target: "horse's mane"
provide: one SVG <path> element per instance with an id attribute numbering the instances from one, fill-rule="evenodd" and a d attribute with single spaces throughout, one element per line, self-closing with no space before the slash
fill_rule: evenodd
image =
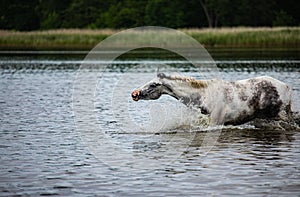
<path id="1" fill-rule="evenodd" d="M 206 82 L 201 80 L 197 80 L 191 77 L 189 77 L 178 75 L 166 75 L 163 73 L 159 73 L 156 75 L 160 78 L 164 78 L 166 79 L 178 81 L 190 83 L 188 84 L 190 85 L 194 88 L 205 88 L 207 87 L 207 83 Z"/>

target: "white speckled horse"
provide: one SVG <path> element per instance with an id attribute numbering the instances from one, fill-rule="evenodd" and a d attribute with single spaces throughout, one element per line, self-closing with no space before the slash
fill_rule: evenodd
<path id="1" fill-rule="evenodd" d="M 236 125 L 242 124 L 256 118 L 261 118 L 265 119 L 272 118 L 287 121 L 291 115 L 291 95 L 290 88 L 284 83 L 271 77 L 265 76 L 230 82 L 224 81 L 219 79 L 205 80 L 197 80 L 193 78 L 176 75 L 166 75 L 162 73 L 158 73 L 156 78 L 155 78 L 141 87 L 132 92 L 132 97 L 134 101 L 142 100 L 153 100 L 157 99 L 163 94 L 169 95 L 177 99 L 188 106 L 200 109 L 202 113 L 209 116 L 211 125 L 227 124 Z"/>

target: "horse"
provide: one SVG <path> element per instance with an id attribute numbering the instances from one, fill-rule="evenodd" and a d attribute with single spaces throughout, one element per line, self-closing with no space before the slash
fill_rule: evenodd
<path id="1" fill-rule="evenodd" d="M 160 98 L 164 94 L 172 96 L 187 106 L 198 110 L 203 114 L 209 116 L 210 121 L 210 125 L 239 125 L 250 121 L 256 118 L 265 119 L 271 119 L 287 121 L 291 118 L 291 92 L 288 85 L 278 80 L 268 76 L 263 76 L 230 82 L 221 79 L 197 80 L 195 78 L 178 75 L 169 75 L 162 73 L 158 73 L 156 78 L 133 91 L 131 95 L 134 101 L 143 100 L 155 100 Z"/>

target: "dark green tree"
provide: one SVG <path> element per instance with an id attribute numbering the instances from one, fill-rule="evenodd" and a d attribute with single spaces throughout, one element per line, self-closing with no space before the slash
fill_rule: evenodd
<path id="1" fill-rule="evenodd" d="M 273 21 L 273 26 L 291 26 L 295 24 L 295 22 L 292 16 L 287 14 L 284 10 L 281 10 L 277 12 Z"/>
<path id="2" fill-rule="evenodd" d="M 208 27 L 212 28 L 213 27 L 217 27 L 220 15 L 221 7 L 222 9 L 221 2 L 218 0 L 199 0 L 199 2 L 201 5 L 203 9 L 203 11 L 207 19 L 207 21 Z"/>
<path id="3" fill-rule="evenodd" d="M 105 1 L 97 0 L 87 0 L 89 1 L 83 0 L 72 0 L 71 4 L 70 4 L 64 12 L 63 17 L 63 19 L 61 27 L 66 28 L 85 28 L 87 27 L 96 21 L 97 17 L 100 15 L 101 11 L 103 8 L 102 2 L 104 2 Z"/>
<path id="4" fill-rule="evenodd" d="M 184 2 L 179 0 L 167 1 L 169 0 L 153 0 L 149 1 L 146 7 L 146 15 L 145 20 L 147 25 L 164 26 L 174 28 L 178 28 L 183 27 L 187 24 L 184 11 Z"/>
<path id="5" fill-rule="evenodd" d="M 43 29 L 54 29 L 59 28 L 62 26 L 63 16 L 65 11 L 71 2 L 73 0 L 59 0 L 61 1 L 53 0 L 39 0 L 39 3 L 37 7 L 36 6 L 36 10 L 40 18 L 40 28 Z"/>
<path id="6" fill-rule="evenodd" d="M 185 27 L 189 28 L 200 27 L 206 27 L 208 26 L 207 21 L 207 19 L 200 4 L 199 0 L 188 0 L 190 1 L 186 1 L 186 3 L 181 4 L 183 12 L 184 12 L 184 17 Z"/>
<path id="7" fill-rule="evenodd" d="M 24 31 L 32 30 L 37 29 L 40 27 L 40 23 L 39 18 L 35 10 L 35 8 L 38 4 L 38 0 L 29 0 L 24 3 L 24 1 L 18 0 L 1 0 L 0 5 L 0 29 L 12 29 Z"/>
<path id="8" fill-rule="evenodd" d="M 300 25 L 300 1 L 290 0 L 221 0 L 191 0 L 187 1 L 175 0 L 171 1 L 167 0 L 72 0 L 29 0 L 25 1 L 17 0 L 0 0 L 0 29 L 26 30 L 43 29 L 72 28 L 125 28 L 148 25 L 164 26 L 173 28 L 194 27 L 212 27 L 235 26 L 295 26 Z"/>
<path id="9" fill-rule="evenodd" d="M 120 28 L 127 28 L 139 26 L 143 26 L 145 24 L 144 20 L 145 16 L 145 6 L 147 2 L 147 0 L 134 1 L 135 0 L 125 0 L 121 1 L 115 2 L 115 4 L 111 4 L 108 10 L 103 12 L 102 12 L 98 18 L 96 22 L 96 26 L 99 27 Z"/>
<path id="10" fill-rule="evenodd" d="M 275 15 L 273 24 L 277 26 L 277 25 L 284 26 L 299 26 L 300 24 L 300 16 L 299 12 L 300 8 L 300 1 L 290 0 L 275 0 L 276 2 Z"/>

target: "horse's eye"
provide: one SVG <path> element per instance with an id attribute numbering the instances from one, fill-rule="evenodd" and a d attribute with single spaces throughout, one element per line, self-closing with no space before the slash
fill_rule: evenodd
<path id="1" fill-rule="evenodd" d="M 153 88 L 157 87 L 159 84 L 154 83 L 149 85 L 151 86 L 149 87 Z"/>

